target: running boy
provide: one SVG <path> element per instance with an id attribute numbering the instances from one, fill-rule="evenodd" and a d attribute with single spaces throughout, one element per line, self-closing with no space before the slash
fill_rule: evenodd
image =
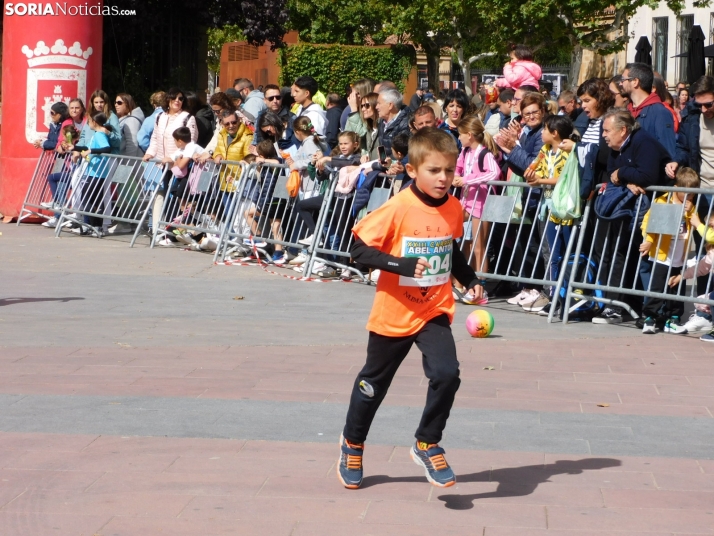
<path id="1" fill-rule="evenodd" d="M 426 404 L 411 452 L 412 459 L 425 469 L 427 479 L 437 487 L 448 487 L 456 483 L 454 474 L 444 457 L 444 450 L 438 446 L 460 382 L 456 350 L 450 326 L 455 310 L 451 289 L 451 274 L 468 289 L 480 283 L 454 241 L 462 236 L 463 212 L 459 201 L 449 194 L 459 152 L 452 135 L 435 128 L 423 128 L 411 138 L 408 149 L 410 161 L 405 168 L 414 183 L 358 223 L 353 230 L 355 241 L 351 251 L 354 261 L 382 271 L 367 327 L 369 334 L 366 364 L 355 380 L 345 426 L 340 440 L 341 452 L 337 474 L 344 487 L 355 489 L 361 485 L 363 476 L 362 457 L 369 428 L 397 370 L 414 343 L 422 351 L 424 371 L 429 380 Z"/>

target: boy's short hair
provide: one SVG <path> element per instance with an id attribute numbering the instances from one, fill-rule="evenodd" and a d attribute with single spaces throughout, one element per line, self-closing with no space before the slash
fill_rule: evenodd
<path id="1" fill-rule="evenodd" d="M 411 165 L 415 168 L 418 168 L 426 158 L 429 153 L 436 152 L 453 157 L 455 162 L 459 154 L 459 151 L 453 136 L 443 130 L 432 127 L 425 127 L 414 134 L 409 141 L 408 150 Z"/>
<path id="2" fill-rule="evenodd" d="M 700 184 L 700 178 L 696 171 L 691 168 L 687 167 L 677 169 L 679 170 L 676 173 L 676 178 L 675 183 L 676 187 L 685 188 L 699 188 Z"/>
<path id="3" fill-rule="evenodd" d="M 277 158 L 277 154 L 275 150 L 274 143 L 270 140 L 266 139 L 259 142 L 256 146 L 256 151 L 258 155 L 264 158 Z"/>
<path id="4" fill-rule="evenodd" d="M 318 91 L 318 84 L 316 80 L 312 77 L 308 76 L 302 76 L 295 79 L 294 85 L 303 90 L 307 90 L 310 94 L 310 98 L 312 99 Z"/>
<path id="5" fill-rule="evenodd" d="M 393 151 L 399 152 L 402 156 L 402 158 L 408 155 L 409 147 L 409 142 L 411 135 L 407 130 L 396 135 L 392 140 L 392 147 Z"/>
<path id="6" fill-rule="evenodd" d="M 501 91 L 498 96 L 498 101 L 502 103 L 506 103 L 513 100 L 515 93 L 512 89 L 506 89 L 502 91 Z"/>
<path id="7" fill-rule="evenodd" d="M 248 154 L 243 158 L 243 162 L 250 164 L 254 163 L 256 160 L 256 156 L 253 154 Z"/>
<path id="8" fill-rule="evenodd" d="M 191 132 L 188 127 L 181 126 L 175 129 L 172 134 L 174 139 L 178 141 L 182 141 L 186 143 L 191 142 Z"/>

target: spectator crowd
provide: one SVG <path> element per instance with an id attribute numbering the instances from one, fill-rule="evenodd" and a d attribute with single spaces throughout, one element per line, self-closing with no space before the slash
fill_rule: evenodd
<path id="1" fill-rule="evenodd" d="M 664 79 L 647 64 L 630 63 L 613 79 L 592 78 L 555 96 L 542 85 L 542 73 L 527 45 L 517 45 L 503 69 L 504 76 L 472 96 L 459 89 L 439 92 L 423 86 L 407 101 L 393 81 L 362 78 L 349 85 L 343 94 L 322 94 L 314 77 L 301 76 L 288 88 L 272 84 L 256 87 L 247 77 L 235 80 L 232 88 L 212 94 L 205 104 L 196 93 L 175 88 L 151 94 L 152 113 L 146 117 L 130 94 L 120 93 L 112 101 L 102 89 L 93 92 L 86 108 L 81 99 L 52 105 L 48 137 L 34 146 L 68 156 L 73 165 L 86 160 L 89 175 L 103 181 L 97 162 L 105 152 L 164 163 L 174 177 L 184 177 L 192 165 L 208 162 L 241 161 L 258 165 L 283 164 L 307 183 L 324 180 L 333 159 L 362 170 L 363 178 L 373 173 L 396 178 L 402 189 L 409 186 L 409 137 L 422 128 L 438 128 L 452 135 L 460 151 L 451 192 L 463 203 L 465 228 L 482 231 L 461 241 L 475 269 L 486 277 L 501 247 L 486 237 L 496 235 L 481 218 L 491 181 L 524 182 L 523 199 L 528 229 L 518 235 L 530 237 L 528 243 L 508 235 L 500 236 L 539 279 L 556 280 L 564 264 L 565 245 L 578 230 L 575 219 L 535 214 L 535 205 L 547 205 L 562 176 L 576 176 L 580 208 L 590 200 L 596 207 L 588 216 L 600 225 L 590 225 L 583 250 L 603 275 L 600 284 L 614 288 L 623 281 L 656 292 L 682 292 L 681 279 L 695 277 L 699 294 L 709 294 L 714 244 L 711 195 L 652 193 L 647 187 L 714 188 L 714 78 L 706 75 L 689 86 L 681 82 L 673 95 Z M 629 305 L 625 310 L 612 303 L 594 308 L 586 320 L 603 324 L 621 323 L 630 310 L 640 315 L 643 333 L 712 331 L 712 318 L 708 306 L 701 305 L 686 323 L 682 302 L 605 292 L 602 297 Z M 513 292 L 507 303 L 542 315 L 562 305 L 549 287 L 505 287 Z M 678 239 L 647 233 L 648 206 L 680 203 L 682 218 Z M 303 187 L 292 208 L 307 230 L 299 241 L 307 246 L 317 232 L 314 216 L 323 199 L 306 195 Z M 54 198 L 45 208 L 56 211 L 68 194 L 70 173 L 54 173 L 47 178 Z M 272 252 L 273 263 L 299 269 L 309 256 L 276 246 Z M 117 232 L 121 226 L 108 227 L 100 218 L 88 218 L 72 230 L 78 234 Z M 467 304 L 489 303 L 485 285 L 467 293 L 454 284 L 454 297 Z M 645 208 L 614 217 L 608 199 Z M 155 196 L 149 227 L 156 228 L 165 198 L 161 192 Z M 692 260 L 683 246 L 693 239 L 706 254 Z M 245 216 L 250 225 L 264 207 L 256 200 Z M 167 247 L 187 243 L 171 234 L 158 243 Z M 277 237 L 287 232 L 274 217 L 269 233 Z M 228 195 L 235 186 L 222 177 L 221 192 Z M 346 230 L 356 222 L 354 213 L 339 223 Z M 375 181 L 361 180 L 349 188 L 369 188 Z M 200 249 L 216 248 L 209 238 L 196 246 Z M 51 218 L 42 225 L 54 227 L 59 219 Z M 714 334 L 707 333 L 702 340 L 714 341 Z M 545 244 L 534 251 L 531 244 Z"/>

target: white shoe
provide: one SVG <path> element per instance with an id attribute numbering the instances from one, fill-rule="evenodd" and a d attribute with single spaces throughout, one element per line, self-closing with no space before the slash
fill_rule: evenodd
<path id="1" fill-rule="evenodd" d="M 178 233 L 174 233 L 174 236 L 178 242 L 188 246 L 197 245 L 197 242 L 193 238 L 191 234 L 187 232 L 182 232 Z"/>
<path id="2" fill-rule="evenodd" d="M 48 220 L 42 223 L 41 225 L 48 228 L 55 228 L 57 225 L 58 219 L 55 217 L 53 217 Z"/>
<path id="3" fill-rule="evenodd" d="M 174 247 L 175 243 L 167 238 L 163 238 L 165 239 L 158 240 L 155 244 L 164 247 Z"/>
<path id="4" fill-rule="evenodd" d="M 522 300 L 529 296 L 530 292 L 528 289 L 522 289 L 520 293 L 513 297 L 507 300 L 507 303 L 513 305 L 519 305 Z"/>
<path id="5" fill-rule="evenodd" d="M 713 326 L 712 322 L 701 316 L 694 313 L 684 325 L 679 327 L 672 331 L 673 333 L 680 334 L 699 332 L 707 332 L 711 330 Z"/>
<path id="6" fill-rule="evenodd" d="M 120 222 L 107 229 L 108 234 L 116 234 L 132 232 L 133 231 L 131 223 Z"/>
<path id="7" fill-rule="evenodd" d="M 40 204 L 40 207 L 46 209 L 51 210 L 55 208 L 55 204 L 52 200 L 52 202 L 44 202 Z"/>
<path id="8" fill-rule="evenodd" d="M 253 242 L 248 238 L 247 238 L 242 241 L 245 246 L 252 247 L 253 243 L 257 248 L 263 248 L 267 246 L 267 242 L 263 240 L 259 239 L 253 239 Z"/>
<path id="9" fill-rule="evenodd" d="M 541 292 L 534 289 L 529 291 L 529 295 L 528 295 L 520 301 L 519 305 L 523 307 L 529 307 L 535 303 L 541 297 Z"/>
<path id="10" fill-rule="evenodd" d="M 371 282 L 377 282 L 380 276 L 381 272 L 382 271 L 378 269 L 372 271 L 369 278 Z"/>
<path id="11" fill-rule="evenodd" d="M 308 259 L 308 255 L 304 252 L 301 251 L 297 256 L 287 263 L 293 266 L 298 266 L 304 264 Z"/>
<path id="12" fill-rule="evenodd" d="M 219 238 L 214 235 L 208 235 L 203 238 L 199 244 L 200 249 L 204 251 L 215 251 L 218 246 Z"/>
<path id="13" fill-rule="evenodd" d="M 312 245 L 313 237 L 314 239 L 314 234 L 311 234 L 311 235 L 305 238 L 298 240 L 298 243 L 303 245 L 308 246 Z"/>

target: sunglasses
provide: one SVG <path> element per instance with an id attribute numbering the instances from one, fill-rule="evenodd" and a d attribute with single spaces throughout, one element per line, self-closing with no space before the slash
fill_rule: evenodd
<path id="1" fill-rule="evenodd" d="M 701 109 L 703 108 L 708 109 L 712 109 L 710 108 L 714 107 L 714 101 L 712 102 L 702 103 L 694 102 L 694 104 L 697 108 Z"/>
<path id="2" fill-rule="evenodd" d="M 123 105 L 124 103 L 124 102 L 120 100 L 116 100 L 118 101 L 115 101 L 115 105 Z"/>
<path id="3" fill-rule="evenodd" d="M 185 100 L 184 96 L 179 95 L 171 99 L 172 100 L 177 100 L 181 102 L 183 102 Z"/>
<path id="4" fill-rule="evenodd" d="M 364 109 L 372 107 L 371 106 L 371 104 L 367 103 L 362 103 L 361 106 L 361 108 L 365 108 Z"/>
<path id="5" fill-rule="evenodd" d="M 266 100 L 270 101 L 274 101 L 282 99 L 281 98 L 281 96 L 279 95 L 276 96 L 266 97 Z"/>
<path id="6" fill-rule="evenodd" d="M 229 121 L 231 122 L 224 121 L 223 124 L 225 126 L 233 126 L 238 124 L 238 121 Z"/>

